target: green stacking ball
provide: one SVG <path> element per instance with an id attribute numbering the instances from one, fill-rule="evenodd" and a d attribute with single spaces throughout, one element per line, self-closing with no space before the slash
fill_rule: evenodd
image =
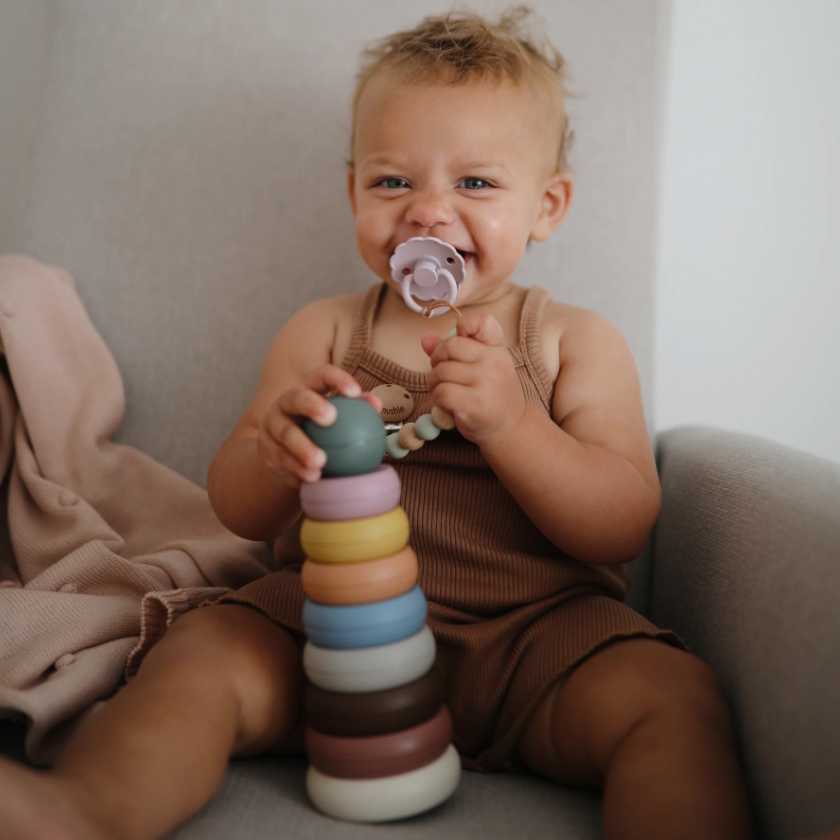
<path id="1" fill-rule="evenodd" d="M 326 453 L 327 461 L 321 473 L 325 477 L 336 477 L 360 474 L 375 471 L 384 457 L 386 436 L 383 420 L 373 407 L 363 399 L 335 396 L 328 399 L 336 407 L 337 417 L 334 423 L 326 428 L 306 419 L 303 423 L 303 431 L 314 443 Z"/>

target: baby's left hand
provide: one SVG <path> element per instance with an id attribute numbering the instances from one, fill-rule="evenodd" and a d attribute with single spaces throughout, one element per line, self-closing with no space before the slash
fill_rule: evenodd
<path id="1" fill-rule="evenodd" d="M 429 356 L 433 369 L 429 376 L 429 390 L 433 404 L 453 414 L 458 431 L 467 439 L 480 445 L 506 434 L 518 424 L 525 412 L 525 399 L 510 354 L 505 345 L 502 328 L 496 318 L 484 314 L 472 313 L 461 318 L 457 326 L 457 335 L 443 340 L 434 333 L 426 333 L 421 340 L 422 347 Z"/>

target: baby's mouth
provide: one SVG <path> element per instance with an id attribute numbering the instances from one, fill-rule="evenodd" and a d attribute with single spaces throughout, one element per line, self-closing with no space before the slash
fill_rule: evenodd
<path id="1" fill-rule="evenodd" d="M 455 249 L 463 259 L 465 263 L 465 267 L 469 266 L 472 261 L 474 260 L 475 256 L 474 252 L 470 252 L 460 249 Z"/>

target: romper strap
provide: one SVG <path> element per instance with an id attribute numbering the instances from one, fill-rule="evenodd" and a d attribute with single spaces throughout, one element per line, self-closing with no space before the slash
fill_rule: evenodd
<path id="1" fill-rule="evenodd" d="M 341 367 L 352 374 L 356 372 L 365 350 L 369 344 L 374 320 L 382 295 L 386 288 L 384 283 L 379 282 L 373 284 L 367 291 L 363 300 L 361 309 L 357 318 L 348 348 L 344 358 L 341 363 Z"/>
<path id="2" fill-rule="evenodd" d="M 528 370 L 546 405 L 550 405 L 555 383 L 550 380 L 542 355 L 540 325 L 545 307 L 550 300 L 550 293 L 542 287 L 534 286 L 528 290 L 520 315 L 519 336 L 519 348 Z"/>

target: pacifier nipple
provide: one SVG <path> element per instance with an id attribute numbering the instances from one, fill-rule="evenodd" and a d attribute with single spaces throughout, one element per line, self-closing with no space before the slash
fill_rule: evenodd
<path id="1" fill-rule="evenodd" d="M 414 237 L 398 246 L 391 258 L 392 277 L 401 287 L 404 301 L 414 311 L 422 314 L 423 308 L 417 301 L 445 300 L 453 305 L 465 275 L 465 263 L 463 258 L 453 246 L 435 237 Z M 446 308 L 441 308 L 433 313 L 442 315 Z"/>
<path id="2" fill-rule="evenodd" d="M 428 259 L 419 259 L 415 265 L 412 273 L 414 282 L 423 287 L 430 287 L 437 283 L 438 279 L 438 271 L 440 267 L 435 261 Z"/>

